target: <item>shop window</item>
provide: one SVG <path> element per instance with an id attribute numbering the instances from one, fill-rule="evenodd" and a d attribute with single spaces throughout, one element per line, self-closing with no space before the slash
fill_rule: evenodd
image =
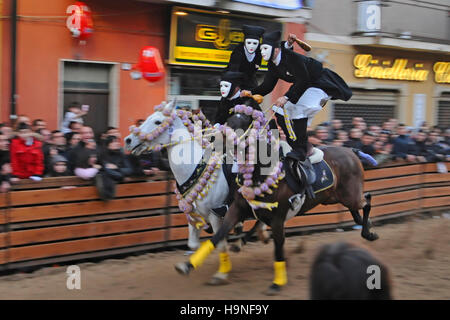
<path id="1" fill-rule="evenodd" d="M 170 95 L 185 95 L 208 96 L 220 96 L 220 92 L 219 89 L 221 76 L 224 70 L 222 69 L 210 70 L 206 70 L 190 68 L 172 68 L 170 76 Z M 262 83 L 265 73 L 261 71 L 257 73 L 257 77 L 258 83 Z"/>
<path id="2" fill-rule="evenodd" d="M 180 68 L 172 67 L 170 74 L 170 86 L 169 95 L 174 98 L 176 97 L 179 105 L 187 107 L 198 106 L 209 120 L 214 122 L 221 97 L 219 88 L 220 86 L 220 79 L 225 69 L 220 69 L 208 70 L 196 68 Z M 258 72 L 257 77 L 258 83 L 262 83 L 265 73 L 263 72 Z"/>

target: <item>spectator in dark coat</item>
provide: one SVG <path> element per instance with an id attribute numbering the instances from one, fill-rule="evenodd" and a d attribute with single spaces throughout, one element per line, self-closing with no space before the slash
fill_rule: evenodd
<path id="1" fill-rule="evenodd" d="M 123 182 L 126 177 L 130 177 L 133 173 L 133 169 L 126 155 L 121 150 L 120 140 L 115 136 L 108 136 L 105 140 L 105 148 L 99 158 L 99 164 L 103 167 L 96 179 L 96 184 L 102 199 L 107 201 L 115 197 L 115 187 L 117 183 Z"/>
<path id="2" fill-rule="evenodd" d="M 345 144 L 342 144 L 346 147 L 352 148 L 361 149 L 363 145 L 360 139 L 362 135 L 361 130 L 357 128 L 354 128 L 350 130 L 349 140 L 343 143 Z"/>
<path id="3" fill-rule="evenodd" d="M 375 141 L 375 139 L 374 134 L 368 131 L 365 131 L 361 139 L 362 144 L 361 151 L 363 151 L 365 153 L 373 156 L 375 154 L 375 150 L 373 145 Z"/>
<path id="4" fill-rule="evenodd" d="M 439 134 L 434 129 L 429 135 L 429 141 L 427 144 L 427 149 L 430 154 L 430 158 L 429 161 L 436 162 L 441 161 L 445 161 L 450 154 L 450 150 L 445 143 L 439 141 Z"/>
<path id="5" fill-rule="evenodd" d="M 85 180 L 89 180 L 94 178 L 98 172 L 101 167 L 98 163 L 96 147 L 96 142 L 92 139 L 85 141 L 83 146 L 78 149 L 74 149 L 77 153 L 74 172 L 75 175 Z"/>
<path id="6" fill-rule="evenodd" d="M 411 146 L 411 153 L 416 156 L 416 160 L 422 162 L 432 161 L 433 156 L 432 155 L 429 151 L 426 144 L 427 136 L 425 132 L 419 131 L 416 135 L 416 136 L 414 140 L 415 144 Z"/>
<path id="7" fill-rule="evenodd" d="M 68 161 L 67 160 L 64 156 L 56 154 L 51 157 L 50 162 L 50 168 L 48 174 L 45 176 L 50 177 L 55 177 L 70 176 L 71 174 L 69 170 L 67 165 Z"/>
<path id="8" fill-rule="evenodd" d="M 51 161 L 51 157 L 56 155 L 60 155 L 66 158 L 66 141 L 65 136 L 60 130 L 55 130 L 51 132 L 51 138 L 49 142 L 44 144 L 42 150 L 43 148 L 45 167 L 45 174 L 49 173 L 52 165 Z"/>
<path id="9" fill-rule="evenodd" d="M 78 159 L 79 154 L 83 153 L 82 149 L 83 150 L 88 142 L 93 140 L 94 138 L 94 134 L 92 128 L 91 128 L 87 126 L 83 126 L 80 131 L 81 139 L 77 145 L 70 150 L 70 152 L 67 152 L 67 158 L 69 162 L 69 170 L 74 171 L 77 161 L 78 163 L 77 157 Z M 97 147 L 95 147 L 95 151 L 97 151 Z"/>
<path id="10" fill-rule="evenodd" d="M 331 126 L 329 132 L 329 136 L 330 140 L 337 140 L 338 138 L 338 132 L 343 129 L 343 125 L 341 120 L 337 119 L 333 119 L 331 122 Z"/>
<path id="11" fill-rule="evenodd" d="M 393 148 L 392 152 L 394 159 L 401 159 L 409 161 L 415 161 L 417 156 L 413 155 L 415 142 L 408 136 L 406 134 L 406 127 L 402 124 L 400 124 L 397 129 L 398 136 L 394 139 Z"/>
<path id="12" fill-rule="evenodd" d="M 71 132 L 65 135 L 66 141 L 66 155 L 70 153 L 72 149 L 76 147 L 79 143 L 81 140 L 81 136 L 79 133 L 73 132 Z"/>
<path id="13" fill-rule="evenodd" d="M 18 137 L 13 139 L 11 145 L 11 162 L 13 174 L 16 177 L 23 179 L 30 178 L 34 180 L 41 180 L 44 170 L 44 159 L 42 149 L 42 143 L 33 137 L 30 126 L 25 123 L 21 123 L 17 126 L 18 132 Z"/>
<path id="14" fill-rule="evenodd" d="M 6 192 L 10 190 L 11 184 L 10 180 L 12 171 L 10 162 L 9 141 L 8 137 L 4 134 L 0 134 L 0 192 Z"/>

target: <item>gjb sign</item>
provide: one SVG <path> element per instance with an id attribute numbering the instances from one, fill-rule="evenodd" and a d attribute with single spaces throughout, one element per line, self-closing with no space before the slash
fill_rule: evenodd
<path id="1" fill-rule="evenodd" d="M 227 67 L 231 53 L 235 46 L 244 40 L 244 36 L 242 30 L 242 26 L 246 24 L 260 26 L 264 27 L 268 31 L 282 30 L 282 24 L 274 21 L 246 17 L 237 15 L 225 14 L 194 9 L 174 7 L 172 13 L 172 20 L 170 40 L 170 52 L 169 63 L 173 64 L 218 67 Z M 263 67 L 268 64 L 260 62 Z"/>

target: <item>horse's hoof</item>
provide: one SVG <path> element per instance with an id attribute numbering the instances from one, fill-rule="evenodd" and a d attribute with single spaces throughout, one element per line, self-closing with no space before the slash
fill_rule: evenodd
<path id="1" fill-rule="evenodd" d="M 227 275 L 220 276 L 214 275 L 207 283 L 208 285 L 215 286 L 226 285 L 230 283 L 228 279 Z"/>
<path id="2" fill-rule="evenodd" d="M 237 253 L 241 251 L 241 249 L 238 245 L 234 244 L 232 244 L 231 246 L 230 244 L 229 250 L 233 252 Z"/>
<path id="3" fill-rule="evenodd" d="M 380 237 L 375 233 L 370 232 L 366 233 L 362 232 L 361 235 L 363 238 L 369 241 L 374 241 L 378 239 Z"/>
<path id="4" fill-rule="evenodd" d="M 269 296 L 279 295 L 277 294 L 279 294 L 281 290 L 281 286 L 278 285 L 273 283 L 264 293 Z"/>
<path id="5" fill-rule="evenodd" d="M 190 263 L 186 262 L 181 262 L 183 263 L 177 263 L 175 266 L 175 270 L 180 274 L 184 275 L 188 275 L 190 271 Z"/>

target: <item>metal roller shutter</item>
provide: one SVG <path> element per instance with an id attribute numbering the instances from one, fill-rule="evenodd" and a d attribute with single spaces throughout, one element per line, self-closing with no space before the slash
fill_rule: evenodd
<path id="1" fill-rule="evenodd" d="M 438 115 L 437 122 L 438 126 L 444 129 L 450 128 L 450 93 L 444 93 L 441 98 L 438 102 Z"/>
<path id="2" fill-rule="evenodd" d="M 345 102 L 336 102 L 334 105 L 334 110 L 333 119 L 339 119 L 343 122 L 344 126 L 350 126 L 353 117 L 363 117 L 368 126 L 373 125 L 380 125 L 387 120 L 391 118 L 395 118 L 396 112 L 396 107 L 398 103 L 398 91 L 352 89 L 353 95 L 349 101 Z"/>

